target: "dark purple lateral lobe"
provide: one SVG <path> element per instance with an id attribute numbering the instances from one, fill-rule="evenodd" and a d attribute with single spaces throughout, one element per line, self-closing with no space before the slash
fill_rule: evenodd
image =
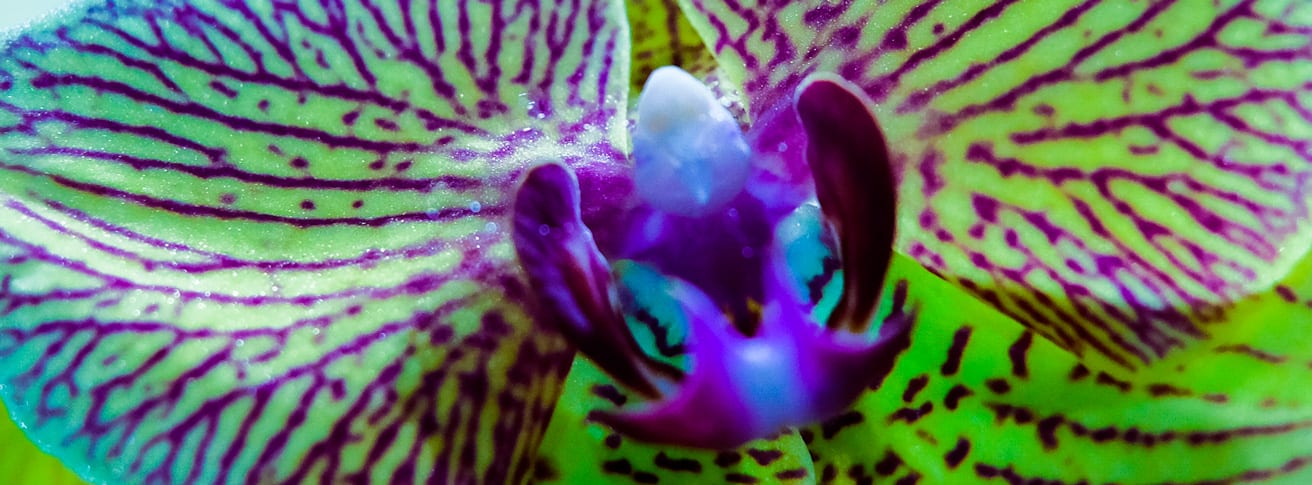
<path id="1" fill-rule="evenodd" d="M 842 328 L 861 333 L 873 318 L 891 255 L 894 240 L 897 193 L 888 158 L 888 150 L 877 122 L 866 107 L 868 103 L 855 87 L 839 79 L 822 79 L 805 82 L 795 96 L 797 113 L 807 134 L 807 158 L 815 183 L 820 205 L 828 221 L 840 236 L 839 244 L 844 275 L 842 297 L 826 324 L 831 328 Z"/>
<path id="2" fill-rule="evenodd" d="M 570 355 L 556 333 L 535 328 L 522 303 L 526 292 L 509 246 L 511 189 L 525 168 L 549 155 L 572 165 L 589 193 L 584 218 L 605 214 L 605 203 L 626 196 L 617 144 L 625 125 L 615 120 L 629 80 L 624 73 L 622 12 L 609 2 L 578 2 L 565 6 L 527 2 L 115 2 L 90 7 L 62 24 L 11 39 L 0 53 L 0 269 L 0 396 L 37 442 L 93 481 L 107 483 L 369 483 L 380 478 L 407 483 L 507 483 L 526 477 Z"/>
<path id="3" fill-rule="evenodd" d="M 1299 1 L 1157 2 L 1075 0 L 1056 2 L 997 1 L 981 7 L 957 2 L 855 2 L 839 8 L 807 2 L 697 2 L 693 13 L 707 42 L 727 65 L 743 85 L 754 115 L 761 116 L 783 101 L 809 72 L 828 71 L 861 86 L 871 98 L 896 166 L 903 228 L 896 247 L 1096 366 L 1119 373 L 1148 366 L 1214 332 L 1208 325 L 1233 319 L 1228 310 L 1234 302 L 1269 289 L 1306 253 L 1310 238 L 1306 184 L 1312 114 L 1305 69 L 1312 60 L 1312 31 Z"/>
<path id="4" fill-rule="evenodd" d="M 657 398 L 661 395 L 640 363 L 645 359 L 611 296 L 618 291 L 612 281 L 610 266 L 598 249 L 590 231 L 581 219 L 578 184 L 566 168 L 555 164 L 548 164 L 530 170 L 516 193 L 512 239 L 520 262 L 535 296 L 537 321 L 564 335 L 583 354 L 599 364 L 620 383 L 647 398 Z"/>

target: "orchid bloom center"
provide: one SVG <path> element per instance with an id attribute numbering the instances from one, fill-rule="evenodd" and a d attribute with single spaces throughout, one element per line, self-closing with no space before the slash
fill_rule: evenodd
<path id="1" fill-rule="evenodd" d="M 580 217 L 578 186 L 568 169 L 551 163 L 529 171 L 516 197 L 514 239 L 517 252 L 536 293 L 543 318 L 621 384 L 651 400 L 635 410 L 596 413 L 594 418 L 637 440 L 722 449 L 838 414 L 889 372 L 892 358 L 909 345 L 909 327 L 915 316 L 897 311 L 881 325 L 873 342 L 861 336 L 873 321 L 893 243 L 894 183 L 882 135 L 861 91 L 841 79 L 814 76 L 801 84 L 791 102 L 795 117 L 790 126 L 805 133 L 805 158 L 814 186 L 783 188 L 749 143 L 761 126 L 742 134 L 737 122 L 700 81 L 676 68 L 660 68 L 651 76 L 641 95 L 632 140 L 636 204 L 617 222 L 624 236 L 618 247 L 599 249 Z M 816 301 L 800 292 L 787 250 L 800 225 L 813 234 L 832 234 L 842 266 L 842 293 L 826 320 L 817 319 Z M 629 319 L 664 319 L 661 325 L 682 330 L 690 360 L 684 367 L 649 354 L 639 346 Z M 779 194 L 812 194 L 795 200 Z"/>
<path id="2" fill-rule="evenodd" d="M 720 210 L 743 190 L 751 167 L 751 152 L 737 122 L 700 81 L 678 68 L 664 67 L 653 72 L 638 102 L 639 116 L 632 136 L 634 169 L 638 195 L 655 209 L 680 216 L 703 217 Z"/>

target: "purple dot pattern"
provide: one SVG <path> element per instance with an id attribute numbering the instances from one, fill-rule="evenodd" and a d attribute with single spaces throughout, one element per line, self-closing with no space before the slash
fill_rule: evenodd
<path id="1" fill-rule="evenodd" d="M 1306 252 L 1309 244 L 1308 163 L 1312 158 L 1312 87 L 1306 69 L 1312 62 L 1312 29 L 1306 1 L 1173 1 L 955 2 L 728 2 L 693 0 L 694 23 L 733 80 L 741 83 L 753 117 L 762 117 L 789 97 L 797 84 L 811 72 L 832 71 L 862 86 L 872 99 L 899 169 L 900 229 L 898 249 L 1094 365 L 1121 373 L 1152 366 L 1165 356 L 1204 340 L 1238 300 L 1272 288 Z"/>
<path id="2" fill-rule="evenodd" d="M 150 2 L 114 1 L 88 7 L 60 24 L 11 39 L 0 51 L 0 288 L 0 396 L 35 441 L 83 477 L 99 483 L 506 483 L 526 478 L 572 354 L 558 336 L 534 330 L 505 230 L 510 190 L 524 168 L 549 160 L 570 164 L 601 200 L 622 198 L 625 185 L 606 182 L 623 173 L 623 100 L 628 83 L 622 8 L 605 2 L 574 2 L 564 6 L 536 2 L 199 0 Z"/>

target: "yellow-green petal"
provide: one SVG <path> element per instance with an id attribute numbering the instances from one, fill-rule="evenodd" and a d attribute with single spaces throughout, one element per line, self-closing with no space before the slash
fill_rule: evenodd
<path id="1" fill-rule="evenodd" d="M 638 93 L 653 71 L 661 66 L 678 66 L 687 71 L 703 75 L 714 70 L 715 60 L 687 19 L 682 13 L 675 2 L 668 0 L 628 0 L 626 4 L 632 42 L 631 92 Z"/>

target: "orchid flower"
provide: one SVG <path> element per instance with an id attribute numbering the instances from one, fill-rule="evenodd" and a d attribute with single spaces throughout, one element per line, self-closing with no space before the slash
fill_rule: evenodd
<path id="1" fill-rule="evenodd" d="M 1297 338 L 1305 304 L 1306 201 L 1297 162 L 1308 159 L 1308 8 L 1300 3 L 1204 5 L 1190 2 L 1041 4 L 1004 2 L 971 8 L 952 2 L 828 5 L 707 1 L 682 4 L 723 70 L 715 78 L 741 85 L 750 123 L 759 147 L 795 146 L 803 131 L 786 109 L 795 90 L 817 72 L 832 72 L 862 87 L 883 130 L 899 180 L 899 249 L 922 268 L 900 268 L 896 256 L 888 279 L 909 281 L 909 299 L 922 307 L 908 347 L 881 386 L 848 411 L 796 433 L 805 448 L 785 436 L 738 453 L 702 458 L 650 449 L 588 427 L 584 432 L 602 436 L 599 476 L 678 477 L 693 469 L 744 483 L 801 477 L 819 480 L 960 483 L 988 480 L 1058 482 L 1298 481 L 1307 475 L 1308 390 L 1288 382 L 1307 382 L 1308 339 Z M 553 425 L 564 441 L 581 442 L 583 432 Z M 982 305 L 948 297 L 959 288 L 976 294 Z M 725 468 L 762 457 L 751 474 Z M 607 405 L 600 398 L 573 405 L 583 408 Z M 952 283 L 930 282 L 926 269 Z M 803 450 L 787 461 L 778 450 Z"/>
<path id="2" fill-rule="evenodd" d="M 1296 482 L 1312 475 L 1309 313 L 1307 201 L 1302 190 L 1312 133 L 1312 8 L 1304 2 L 728 2 L 535 3 L 231 0 L 95 3 L 8 39 L 0 56 L 0 359 L 0 397 L 28 437 L 78 475 L 95 483 L 845 482 Z"/>

